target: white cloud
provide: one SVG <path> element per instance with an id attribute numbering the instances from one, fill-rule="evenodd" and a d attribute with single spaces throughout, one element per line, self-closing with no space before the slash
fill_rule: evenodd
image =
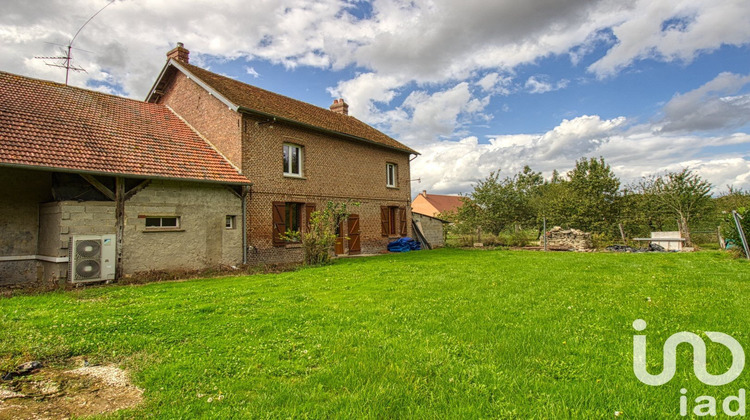
<path id="1" fill-rule="evenodd" d="M 750 41 L 750 9 L 739 0 L 688 0 L 676 3 L 669 0 L 538 0 L 523 2 L 456 2 L 452 0 L 373 0 L 371 14 L 359 19 L 350 12 L 356 4 L 346 0 L 226 0 L 219 3 L 208 0 L 185 0 L 178 2 L 156 1 L 118 1 L 99 15 L 80 33 L 75 45 L 95 53 L 76 53 L 76 62 L 90 72 L 74 76 L 73 84 L 82 85 L 106 71 L 129 96 L 143 97 L 164 61 L 164 52 L 177 41 L 183 41 L 199 64 L 204 56 L 223 59 L 263 59 L 293 68 L 299 65 L 338 69 L 351 66 L 378 79 L 398 80 L 387 88 L 395 91 L 411 83 L 452 83 L 473 78 L 479 72 L 486 73 L 476 84 L 495 94 L 507 94 L 507 77 L 493 74 L 511 74 L 516 66 L 531 63 L 552 55 L 568 54 L 574 62 L 591 53 L 594 45 L 616 43 L 604 57 L 589 68 L 599 76 L 611 75 L 638 59 L 689 60 L 701 51 L 714 49 L 724 44 L 745 45 Z M 28 62 L 30 56 L 56 54 L 56 48 L 43 42 L 65 43 L 88 17 L 105 3 L 101 0 L 49 0 L 42 3 L 16 1 L 5 4 L 0 21 L 0 44 L 5 70 L 37 77 L 58 74 Z M 665 20 L 682 17 L 688 23 L 661 28 Z M 361 97 L 365 104 L 382 100 L 377 97 Z"/>
<path id="2" fill-rule="evenodd" d="M 260 74 L 252 67 L 246 66 L 245 69 L 246 73 L 254 78 L 256 78 L 260 77 Z"/>
<path id="3" fill-rule="evenodd" d="M 529 91 L 529 93 L 535 94 L 539 94 L 557 90 L 563 89 L 568 86 L 569 81 L 565 79 L 561 80 L 556 83 L 548 82 L 549 77 L 545 75 L 541 76 L 532 76 L 527 79 L 525 86 Z"/>
<path id="4" fill-rule="evenodd" d="M 495 94 L 506 95 L 511 94 L 511 85 L 513 80 L 511 76 L 502 76 L 495 72 L 490 72 L 475 83 L 485 91 Z"/>
<path id="5" fill-rule="evenodd" d="M 723 45 L 746 45 L 750 39 L 750 8 L 744 0 L 717 0 L 709 2 L 701 0 L 688 0 L 677 2 L 666 0 L 638 0 L 633 7 L 620 13 L 621 21 L 612 27 L 612 32 L 618 43 L 603 57 L 588 68 L 602 78 L 613 75 L 636 60 L 651 59 L 690 62 L 699 52 L 715 50 Z M 677 24 L 668 25 L 670 21 Z"/>
<path id="6" fill-rule="evenodd" d="M 710 149 L 720 147 L 750 145 L 750 135 L 742 133 L 710 137 L 700 137 L 693 135 L 673 135 L 656 133 L 647 126 L 628 128 L 623 117 L 603 121 L 599 116 L 582 116 L 569 120 L 564 120 L 556 127 L 546 133 L 534 135 L 526 134 L 497 136 L 481 144 L 476 137 L 469 137 L 457 142 L 440 141 L 419 147 L 421 154 L 412 164 L 412 175 L 423 179 L 419 188 L 438 193 L 470 192 L 472 184 L 487 177 L 491 171 L 501 170 L 501 174 L 511 176 L 527 165 L 549 176 L 554 168 L 563 173 L 571 169 L 578 158 L 603 156 L 623 182 L 629 182 L 650 174 L 690 167 L 714 184 L 715 191 L 722 190 L 727 185 L 748 188 L 750 184 L 750 148 L 740 154 L 735 153 L 713 154 Z"/>
<path id="7" fill-rule="evenodd" d="M 468 83 L 462 82 L 449 89 L 431 94 L 424 91 L 414 91 L 404 100 L 398 111 L 397 118 L 390 122 L 390 129 L 400 140 L 413 145 L 427 143 L 438 138 L 452 135 L 459 126 L 459 116 L 463 114 L 470 116 L 479 112 L 488 104 L 489 98 L 479 99 L 473 98 Z"/>
<path id="8" fill-rule="evenodd" d="M 350 106 L 349 114 L 372 124 L 380 124 L 384 122 L 384 116 L 377 108 L 377 103 L 386 105 L 390 103 L 397 93 L 397 89 L 401 87 L 404 83 L 404 79 L 396 77 L 379 75 L 374 73 L 362 73 L 352 79 L 338 83 L 336 87 L 328 89 L 332 96 L 344 98 Z"/>
<path id="9" fill-rule="evenodd" d="M 677 94 L 665 105 L 664 110 L 665 115 L 661 130 L 667 132 L 684 132 L 710 130 L 740 127 L 750 121 L 750 94 L 732 96 L 746 85 L 750 84 L 750 75 L 742 76 L 730 73 L 721 73 L 714 79 L 694 90 L 683 94 Z"/>

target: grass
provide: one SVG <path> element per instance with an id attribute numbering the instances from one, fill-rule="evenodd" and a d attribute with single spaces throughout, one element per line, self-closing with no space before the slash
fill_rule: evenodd
<path id="1" fill-rule="evenodd" d="M 117 362 L 131 370 L 136 384 L 145 389 L 146 402 L 137 409 L 120 412 L 114 417 L 189 418 L 305 418 L 613 418 L 615 411 L 624 412 L 620 418 L 672 418 L 678 416 L 680 388 L 686 388 L 692 402 L 698 395 L 726 396 L 750 385 L 747 371 L 731 384 L 713 388 L 699 383 L 692 374 L 690 346 L 680 346 L 677 376 L 665 386 L 653 387 L 640 383 L 632 372 L 632 321 L 646 319 L 651 373 L 661 372 L 661 347 L 668 336 L 679 331 L 719 331 L 731 335 L 750 350 L 750 264 L 716 252 L 669 254 L 552 253 L 445 249 L 359 259 L 338 260 L 334 265 L 279 274 L 101 288 L 0 299 L 0 359 L 7 366 L 32 358 L 61 363 L 72 356 L 86 355 L 94 362 Z M 732 363 L 727 349 L 708 343 L 709 372 L 721 373 Z"/>

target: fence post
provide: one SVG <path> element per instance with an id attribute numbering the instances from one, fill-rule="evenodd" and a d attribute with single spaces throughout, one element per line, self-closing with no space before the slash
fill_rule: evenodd
<path id="1" fill-rule="evenodd" d="M 740 221 L 742 218 L 742 216 L 734 210 L 732 212 L 739 236 L 742 243 L 746 258 L 750 260 L 750 252 L 748 249 L 748 245 L 746 237 Z"/>
<path id="2" fill-rule="evenodd" d="M 620 231 L 622 240 L 624 245 L 627 245 L 627 241 L 625 236 L 623 227 L 622 223 L 618 223 L 619 231 Z"/>

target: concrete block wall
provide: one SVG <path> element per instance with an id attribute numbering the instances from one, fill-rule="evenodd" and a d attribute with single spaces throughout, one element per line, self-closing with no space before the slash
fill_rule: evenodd
<path id="1" fill-rule="evenodd" d="M 9 259 L 36 255 L 39 238 L 39 203 L 51 200 L 51 174 L 46 172 L 9 168 L 0 168 L 0 256 Z M 43 281 L 43 271 L 39 270 L 40 264 L 35 260 L 22 260 L 18 261 L 0 261 L 0 285 L 9 284 L 36 283 Z"/>
<path id="2" fill-rule="evenodd" d="M 237 221 L 241 221 L 241 198 L 222 185 L 157 180 L 126 202 L 123 253 L 123 268 L 126 275 L 149 270 L 192 270 L 221 265 L 239 265 L 242 261 L 242 233 L 240 228 L 225 229 L 226 215 L 234 215 Z M 86 202 L 65 201 L 43 204 L 40 208 L 42 226 L 39 248 L 49 257 L 68 257 L 70 237 L 78 235 L 95 235 L 116 234 L 115 202 Z M 181 228 L 175 231 L 148 231 L 145 227 L 145 216 L 178 216 L 181 220 Z M 44 263 L 44 274 L 50 282 L 67 278 L 68 263 Z"/>
<path id="3" fill-rule="evenodd" d="M 220 265 L 238 265 L 242 263 L 242 230 L 239 226 L 234 229 L 225 229 L 226 215 L 234 215 L 237 222 L 241 221 L 241 198 L 228 188 L 221 185 L 171 181 L 152 181 L 150 185 L 126 203 L 126 220 L 124 236 L 124 270 L 126 274 L 156 269 L 176 270 L 180 269 L 191 270 Z M 173 231 L 148 231 L 145 226 L 146 216 L 180 216 L 180 229 Z"/>
<path id="4" fill-rule="evenodd" d="M 413 219 L 421 224 L 425 237 L 429 243 L 434 248 L 443 247 L 445 244 L 444 234 L 445 224 L 438 219 L 422 215 L 418 213 L 412 213 Z"/>

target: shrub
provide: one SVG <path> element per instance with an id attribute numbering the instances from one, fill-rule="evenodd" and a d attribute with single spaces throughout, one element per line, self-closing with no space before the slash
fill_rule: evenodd
<path id="1" fill-rule="evenodd" d="M 740 255 L 744 255 L 744 252 L 739 232 L 737 229 L 732 213 L 728 213 L 725 215 L 722 232 L 725 239 L 733 241 L 736 246 L 739 250 Z M 750 208 L 741 208 L 737 210 L 738 214 L 742 217 L 740 222 L 746 236 L 750 231 Z"/>
<path id="2" fill-rule="evenodd" d="M 336 228 L 340 223 L 348 217 L 347 207 L 347 203 L 335 203 L 328 201 L 323 209 L 314 211 L 311 214 L 307 231 L 303 233 L 289 230 L 282 237 L 284 240 L 302 243 L 304 254 L 304 263 L 307 265 L 321 265 L 329 263 L 332 255 L 337 236 L 336 233 Z M 359 203 L 351 203 L 351 205 L 357 206 Z"/>

